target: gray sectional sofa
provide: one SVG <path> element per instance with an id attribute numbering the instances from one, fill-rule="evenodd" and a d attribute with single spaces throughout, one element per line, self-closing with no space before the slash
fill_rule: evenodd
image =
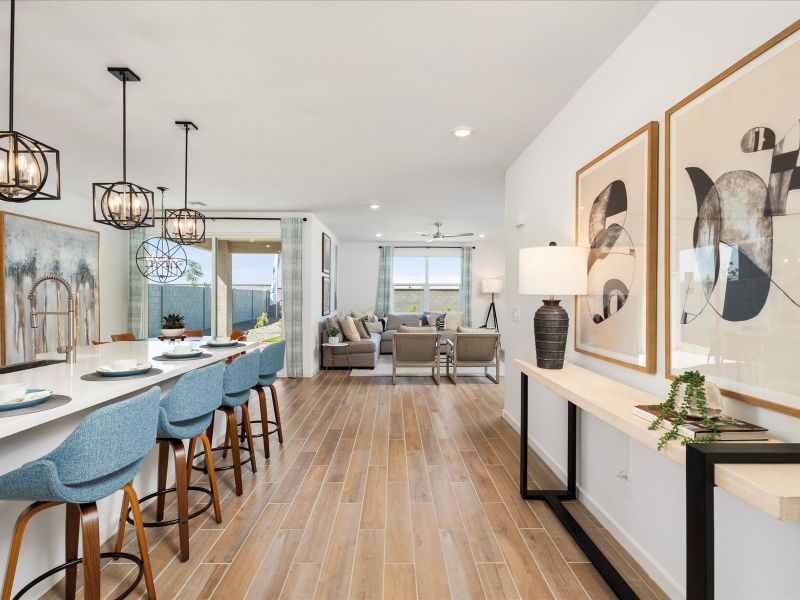
<path id="1" fill-rule="evenodd" d="M 422 321 L 423 313 L 392 313 L 385 316 L 385 329 L 380 338 L 380 354 L 392 354 L 394 336 L 402 325 L 414 327 L 420 326 Z M 453 339 L 455 334 L 455 330 L 444 330 L 439 332 L 441 336 L 449 339 Z"/>
<path id="2" fill-rule="evenodd" d="M 322 352 L 323 362 L 323 367 L 333 367 L 374 368 L 377 364 L 381 346 L 381 333 L 371 333 L 369 339 L 362 339 L 356 342 L 350 342 L 347 347 L 333 347 L 332 364 L 324 364 L 325 352 Z M 326 330 L 332 323 L 338 328 L 338 320 L 329 318 L 320 323 L 320 335 L 321 343 L 327 341 L 328 337 Z"/>

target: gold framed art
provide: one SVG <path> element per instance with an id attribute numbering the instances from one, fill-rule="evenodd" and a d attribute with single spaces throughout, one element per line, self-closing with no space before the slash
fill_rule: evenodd
<path id="1" fill-rule="evenodd" d="M 800 227 L 800 83 L 796 74 L 800 58 L 800 21 L 796 22 L 666 111 L 665 204 L 665 374 L 671 378 L 687 370 L 699 370 L 720 387 L 725 395 L 800 417 L 800 380 L 797 376 L 797 348 L 800 341 L 800 250 L 796 234 Z"/>
<path id="2" fill-rule="evenodd" d="M 574 347 L 577 352 L 647 373 L 654 373 L 656 368 L 656 320 L 658 209 L 658 121 L 648 123 L 622 140 L 576 172 L 576 245 L 590 248 L 587 265 L 588 293 L 575 299 Z"/>
<path id="3" fill-rule="evenodd" d="M 41 276 L 55 271 L 70 282 L 76 301 L 77 320 L 75 330 L 78 346 L 87 346 L 99 339 L 100 317 L 99 232 L 9 212 L 0 212 L 0 261 L 4 273 L 0 281 L 0 312 L 2 319 L 0 326 L 0 362 L 5 365 L 31 360 L 39 353 L 53 350 L 65 342 L 67 328 L 66 317 L 45 316 L 40 319 L 40 326 L 35 331 L 30 327 L 28 294 L 34 281 Z M 63 288 L 48 284 L 38 290 L 39 310 L 66 311 L 66 296 Z"/>

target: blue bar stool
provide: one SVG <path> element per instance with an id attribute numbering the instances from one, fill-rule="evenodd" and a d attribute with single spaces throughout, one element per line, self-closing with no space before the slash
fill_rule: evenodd
<path id="1" fill-rule="evenodd" d="M 254 452 L 251 424 L 248 407 L 248 402 L 251 390 L 258 382 L 260 352 L 251 352 L 239 356 L 225 368 L 223 383 L 224 394 L 221 405 L 218 410 L 222 411 L 227 416 L 226 444 L 211 449 L 213 451 L 224 451 L 231 450 L 233 464 L 216 468 L 217 472 L 234 468 L 236 495 L 243 494 L 241 467 L 249 461 L 241 459 L 241 450 L 247 451 L 253 474 L 257 471 Z M 241 407 L 243 424 L 248 442 L 248 446 L 241 446 L 237 434 L 238 430 L 235 407 Z M 207 433 L 208 439 L 213 437 L 213 417 Z M 208 469 L 203 466 L 192 465 L 193 469 L 206 473 Z M 200 455 L 193 455 L 192 460 Z"/>
<path id="2" fill-rule="evenodd" d="M 211 422 L 214 411 L 222 404 L 224 365 L 217 364 L 190 372 L 182 376 L 166 396 L 160 400 L 157 440 L 159 450 L 158 467 L 158 491 L 141 497 L 140 504 L 157 497 L 156 521 L 143 523 L 143 527 L 157 527 L 179 525 L 180 559 L 183 563 L 190 558 L 188 521 L 202 514 L 213 505 L 217 524 L 222 522 L 219 498 L 210 442 L 205 432 Z M 193 456 L 198 438 L 204 446 L 210 489 L 190 485 L 191 470 L 186 458 L 187 454 L 183 440 L 189 440 L 189 456 Z M 117 553 L 122 549 L 126 521 L 132 524 L 127 501 L 123 500 L 116 546 Z M 189 490 L 206 493 L 209 497 L 208 503 L 189 515 Z M 164 520 L 166 494 L 173 492 L 177 494 L 178 519 Z M 176 483 L 174 488 L 166 488 L 169 454 L 170 447 L 174 458 Z"/>
<path id="3" fill-rule="evenodd" d="M 264 446 L 265 458 L 270 459 L 269 440 L 268 436 L 277 432 L 279 443 L 283 444 L 283 435 L 277 391 L 274 385 L 278 372 L 284 368 L 285 360 L 285 350 L 286 342 L 283 340 L 276 343 L 270 344 L 261 351 L 258 382 L 253 388 L 258 394 L 260 406 L 261 419 L 251 421 L 255 423 L 260 423 L 262 427 L 261 433 L 255 434 L 253 438 L 262 437 Z M 266 396 L 264 386 L 269 386 L 271 393 L 275 421 L 267 420 Z M 275 426 L 272 430 L 267 429 L 269 425 Z"/>
<path id="4" fill-rule="evenodd" d="M 151 600 L 156 598 L 146 539 L 137 496 L 131 482 L 141 469 L 146 454 L 155 446 L 158 421 L 159 388 L 155 387 L 141 395 L 98 409 L 86 416 L 66 440 L 50 453 L 0 477 L 0 500 L 33 501 L 17 519 L 9 554 L 1 599 L 10 600 L 25 527 L 33 516 L 49 508 L 66 504 L 66 562 L 41 575 L 26 585 L 14 596 L 15 600 L 53 574 L 66 570 L 66 598 L 75 599 L 78 563 L 84 565 L 84 595 L 87 600 L 100 600 L 100 557 L 125 558 L 134 562 L 139 568 L 139 575 L 122 597 L 133 591 L 144 575 L 148 595 Z M 100 553 L 100 531 L 96 502 L 122 488 L 133 509 L 140 556 L 118 552 Z M 79 534 L 83 537 L 83 558 L 77 558 Z"/>

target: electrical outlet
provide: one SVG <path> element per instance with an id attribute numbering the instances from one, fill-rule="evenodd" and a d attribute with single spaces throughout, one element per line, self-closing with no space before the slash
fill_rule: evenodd
<path id="1" fill-rule="evenodd" d="M 520 322 L 520 308 L 518 307 L 514 307 L 512 311 L 512 321 L 515 322 Z"/>

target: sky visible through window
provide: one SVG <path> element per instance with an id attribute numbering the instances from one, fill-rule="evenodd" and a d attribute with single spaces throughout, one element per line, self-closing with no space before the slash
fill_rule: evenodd
<path id="1" fill-rule="evenodd" d="M 393 278 L 395 284 L 402 284 L 425 283 L 425 257 L 395 256 Z M 429 284 L 458 284 L 461 278 L 460 267 L 460 257 L 429 257 Z"/>
<path id="2" fill-rule="evenodd" d="M 273 267 L 276 263 L 278 254 L 234 254 L 232 256 L 232 283 L 236 285 L 250 284 L 263 285 L 270 284 L 272 280 Z M 212 272 L 212 251 L 191 246 L 185 248 L 187 260 L 196 261 L 201 267 L 203 274 L 196 284 L 211 284 Z M 190 284 L 185 275 L 172 283 L 181 284 Z M 280 272 L 278 276 L 280 286 Z"/>

